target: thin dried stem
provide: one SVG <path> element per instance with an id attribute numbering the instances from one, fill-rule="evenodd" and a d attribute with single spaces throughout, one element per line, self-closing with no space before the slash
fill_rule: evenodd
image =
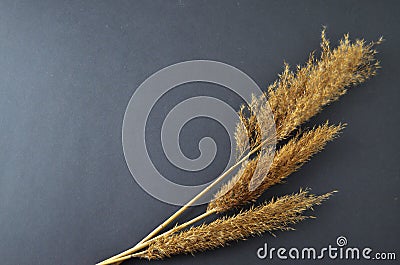
<path id="1" fill-rule="evenodd" d="M 130 249 L 130 252 L 135 254 L 130 254 L 112 259 L 104 260 L 101 264 L 107 265 L 108 264 L 113 264 L 121 262 L 134 257 L 138 257 L 142 252 L 138 253 L 134 253 L 136 252 L 147 247 L 148 246 L 153 242 L 161 238 L 180 231 L 192 225 L 197 222 L 202 220 L 207 217 L 217 212 L 215 211 L 207 211 L 202 214 L 182 224 L 178 225 L 171 229 L 149 240 L 135 246 L 134 248 Z"/>
<path id="2" fill-rule="evenodd" d="M 178 210 L 161 224 L 150 233 L 135 246 L 127 250 L 105 260 L 97 264 L 99 265 L 110 264 L 106 263 L 116 259 L 133 253 L 144 243 L 155 236 L 158 233 L 168 226 L 172 222 L 191 206 L 199 199 L 207 193 L 216 185 L 220 182 L 232 172 L 235 168 L 239 166 L 249 158 L 253 154 L 259 150 L 264 144 L 271 140 L 267 139 L 255 148 L 239 161 L 216 179 L 208 186 L 187 203 Z"/>

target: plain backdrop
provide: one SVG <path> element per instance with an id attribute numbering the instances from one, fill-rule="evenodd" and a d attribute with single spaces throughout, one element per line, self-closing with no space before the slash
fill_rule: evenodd
<path id="1" fill-rule="evenodd" d="M 349 246 L 370 247 L 377 251 L 396 252 L 399 259 L 399 232 L 400 228 L 399 201 L 399 89 L 400 5 L 398 1 L 101 1 L 2 1 L 0 5 L 0 250 L 1 264 L 92 264 L 123 250 L 136 243 L 177 208 L 159 201 L 144 192 L 131 176 L 124 159 L 121 141 L 122 120 L 128 102 L 137 87 L 154 72 L 174 63 L 196 59 L 208 59 L 228 63 L 244 71 L 264 89 L 277 78 L 285 61 L 293 66 L 304 63 L 311 51 L 319 51 L 320 33 L 323 25 L 327 26 L 327 33 L 334 46 L 345 33 L 350 33 L 351 38 L 363 38 L 369 42 L 383 36 L 386 40 L 379 48 L 378 57 L 383 67 L 376 77 L 353 89 L 339 101 L 328 107 L 304 127 L 311 126 L 329 120 L 333 123 L 349 123 L 340 138 L 331 143 L 298 172 L 289 177 L 286 184 L 273 187 L 265 194 L 264 199 L 297 191 L 301 187 L 310 187 L 315 194 L 338 189 L 338 194 L 311 213 L 319 218 L 298 223 L 294 232 L 277 232 L 275 237 L 268 234 L 213 251 L 152 262 L 158 264 L 287 264 L 291 261 L 257 259 L 256 250 L 266 242 L 272 247 L 324 247 L 330 244 L 335 245 L 337 236 L 346 236 Z M 195 184 L 211 180 L 221 169 L 220 161 L 226 161 L 226 134 L 217 123 L 203 118 L 186 125 L 182 131 L 182 151 L 189 157 L 196 157 L 198 140 L 205 136 L 214 137 L 222 150 L 209 170 L 193 177 L 167 163 L 159 145 L 159 130 L 163 117 L 174 104 L 193 95 L 206 94 L 223 96 L 214 86 L 195 83 L 168 93 L 154 109 L 149 124 L 150 154 L 160 170 L 178 183 Z M 325 259 L 317 261 L 293 261 L 292 264 L 352 264 L 361 262 Z M 187 212 L 179 222 L 202 211 L 204 207 L 198 207 Z M 237 108 L 240 103 L 227 95 L 227 100 Z M 126 264 L 143 264 L 148 261 L 134 261 Z M 397 263 L 387 261 L 381 264 Z"/>

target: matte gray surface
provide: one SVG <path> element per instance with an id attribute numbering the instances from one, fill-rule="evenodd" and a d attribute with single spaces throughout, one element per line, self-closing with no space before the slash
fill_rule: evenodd
<path id="1" fill-rule="evenodd" d="M 352 90 L 338 102 L 328 107 L 309 124 L 320 123 L 328 119 L 332 122 L 345 122 L 349 124 L 342 136 L 282 185 L 272 188 L 264 198 L 297 191 L 299 187 L 311 187 L 316 194 L 338 189 L 339 193 L 313 213 L 319 219 L 306 221 L 296 226 L 296 232 L 278 232 L 276 238 L 268 235 L 233 244 L 229 247 L 192 256 L 178 256 L 161 263 L 166 264 L 283 264 L 290 261 L 258 260 L 256 250 L 266 242 L 272 246 L 314 246 L 318 248 L 334 243 L 338 235 L 346 236 L 350 245 L 396 252 L 399 260 L 399 139 L 399 58 L 400 36 L 399 1 L 177 1 L 26 1 L 0 1 L 0 264 L 93 264 L 136 243 L 177 208 L 158 201 L 149 196 L 134 182 L 124 161 L 121 143 L 121 128 L 125 108 L 136 87 L 154 72 L 173 63 L 195 59 L 212 59 L 233 65 L 244 71 L 264 88 L 276 78 L 284 60 L 293 65 L 305 62 L 309 52 L 319 47 L 321 25 L 328 25 L 328 35 L 334 44 L 345 33 L 371 41 L 383 35 L 387 41 L 379 47 L 383 68 L 375 78 Z M 156 107 L 149 136 L 154 138 L 151 151 L 160 168 L 169 174 L 176 174 L 176 182 L 201 183 L 210 180 L 209 174 L 198 174 L 193 182 L 168 164 L 156 144 L 161 118 L 177 99 L 199 94 L 216 93 L 211 86 L 201 84 L 186 88 L 185 92 L 166 95 L 164 107 Z M 221 140 L 221 151 L 226 145 L 226 135 L 216 123 L 201 119 L 187 126 L 182 133 L 183 151 L 196 158 L 198 140 L 206 134 Z M 306 263 L 325 264 L 348 264 L 361 262 L 325 260 Z M 222 167 L 216 162 L 208 172 L 218 173 Z M 201 211 L 201 207 L 189 211 L 184 218 Z M 215 161 L 227 161 L 223 151 Z M 238 107 L 238 99 L 227 98 Z M 147 261 L 136 261 L 126 264 L 143 264 Z M 203 131 L 198 129 L 206 124 L 210 127 Z M 194 131 L 196 140 L 192 142 L 190 134 Z M 307 261 L 293 261 L 298 265 Z M 382 264 L 396 264 L 388 261 Z"/>

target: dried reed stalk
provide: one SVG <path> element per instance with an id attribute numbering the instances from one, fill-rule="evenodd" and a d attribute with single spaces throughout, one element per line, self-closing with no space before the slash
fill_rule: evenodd
<path id="1" fill-rule="evenodd" d="M 285 178 L 298 169 L 316 153 L 322 150 L 328 141 L 333 140 L 343 128 L 343 125 L 329 125 L 326 123 L 302 134 L 298 134 L 282 147 L 276 153 L 270 168 L 266 168 L 258 161 L 263 161 L 263 158 L 249 162 L 245 167 L 241 169 L 237 179 L 233 179 L 221 188 L 217 194 L 215 199 L 208 204 L 207 211 L 215 211 L 219 213 L 233 209 L 254 201 L 267 189 L 271 186 L 281 182 Z M 249 186 L 250 180 L 255 178 L 262 178 L 260 185 L 253 190 Z"/>
<path id="2" fill-rule="evenodd" d="M 382 38 L 375 42 L 367 43 L 363 40 L 357 40 L 352 44 L 346 34 L 337 48 L 331 50 L 323 29 L 322 34 L 322 40 L 321 45 L 322 51 L 320 59 L 316 59 L 312 53 L 304 67 L 297 66 L 296 72 L 291 72 L 287 63 L 283 72 L 279 77 L 268 89 L 268 102 L 273 112 L 277 139 L 281 140 L 289 137 L 291 133 L 303 123 L 321 111 L 322 107 L 336 100 L 345 93 L 349 86 L 358 84 L 373 76 L 379 67 L 379 63 L 375 57 L 376 51 L 373 46 L 382 42 Z M 301 135 L 297 135 L 278 151 L 272 165 L 271 172 L 264 175 L 259 174 L 258 178 L 262 178 L 261 183 L 255 190 L 249 189 L 251 176 L 255 174 L 255 166 L 266 158 L 261 153 L 241 168 L 235 178 L 240 182 L 235 186 L 232 181 L 227 184 L 236 190 L 229 192 L 226 185 L 222 187 L 208 207 L 207 212 L 201 216 L 206 216 L 216 212 L 222 212 L 254 200 L 268 187 L 279 182 L 292 172 L 296 170 L 315 153 L 321 150 L 326 143 L 334 138 L 343 126 L 330 126 L 326 124 Z M 250 106 L 251 114 L 249 118 L 245 118 L 241 109 L 241 119 L 246 128 L 238 126 L 235 135 L 238 148 L 238 158 L 243 157 L 235 166 L 242 164 L 252 153 L 256 153 L 267 140 L 262 141 L 259 132 L 260 124 L 268 124 L 269 120 L 264 120 L 266 95 L 255 98 Z M 114 257 L 121 257 L 143 248 L 149 244 L 142 245 L 164 228 L 190 206 L 190 202 L 184 206 L 151 233 L 136 246 Z M 178 244 L 180 240 L 184 241 L 187 234 L 169 235 L 173 232 L 177 232 L 177 227 L 169 232 L 165 232 L 165 242 L 170 235 Z M 134 256 L 142 256 L 150 258 L 157 257 L 156 250 L 150 247 L 158 245 L 152 242 L 145 255 L 138 253 Z M 165 256 L 172 255 L 175 248 L 170 246 L 172 250 L 161 255 Z M 186 232 L 201 230 L 201 227 L 191 229 Z M 163 236 L 159 236 L 155 241 L 160 243 Z M 247 156 L 243 156 L 246 152 L 250 152 Z M 185 224 L 192 224 L 191 220 Z M 187 227 L 184 223 L 181 228 Z M 208 247 L 203 245 L 202 250 Z M 221 176 L 216 180 L 221 181 Z"/>
<path id="3" fill-rule="evenodd" d="M 245 239 L 250 236 L 259 235 L 266 232 L 271 232 L 277 230 L 292 230 L 292 225 L 308 217 L 303 215 L 303 212 L 315 205 L 319 205 L 331 196 L 333 192 L 318 196 L 310 194 L 306 191 L 302 191 L 275 199 L 262 205 L 240 213 L 232 217 L 226 217 L 220 218 L 208 224 L 204 224 L 173 235 L 165 236 L 159 238 L 150 244 L 147 250 L 134 256 L 150 259 L 160 259 L 174 255 L 181 254 L 192 254 L 196 252 L 212 249 L 227 245 L 230 242 Z"/>

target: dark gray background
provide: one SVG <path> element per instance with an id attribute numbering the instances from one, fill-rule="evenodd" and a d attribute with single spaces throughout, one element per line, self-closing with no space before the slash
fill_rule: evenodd
<path id="1" fill-rule="evenodd" d="M 377 251 L 396 251 L 399 258 L 399 123 L 399 54 L 400 36 L 399 1 L 159 1 L 15 1 L 0 1 L 0 250 L 1 264 L 93 264 L 136 243 L 177 208 L 156 200 L 144 192 L 134 181 L 124 161 L 121 142 L 121 128 L 125 108 L 136 87 L 154 72 L 173 63 L 194 59 L 212 59 L 233 65 L 247 73 L 263 88 L 276 79 L 285 60 L 292 65 L 304 63 L 310 51 L 318 49 L 322 24 L 328 26 L 328 35 L 334 45 L 344 33 L 368 40 L 377 40 L 382 34 L 387 41 L 379 47 L 383 68 L 375 78 L 352 90 L 338 102 L 328 107 L 308 124 L 320 123 L 328 119 L 332 122 L 347 122 L 348 126 L 341 137 L 329 145 L 283 185 L 276 186 L 266 193 L 265 198 L 297 191 L 299 187 L 311 187 L 316 194 L 336 189 L 341 191 L 313 213 L 319 218 L 298 224 L 296 232 L 279 232 L 276 239 L 268 235 L 233 244 L 229 247 L 190 256 L 178 256 L 161 263 L 166 264 L 284 264 L 289 261 L 259 260 L 255 251 L 266 242 L 272 247 L 313 246 L 320 248 L 334 243 L 338 235 L 346 236 L 351 246 L 368 246 Z M 184 150 L 188 156 L 196 156 L 197 141 L 190 141 L 190 132 L 223 138 L 225 134 L 218 125 L 210 125 L 209 130 L 202 132 L 204 119 L 190 125 L 182 134 Z M 157 129 L 159 118 L 176 99 L 189 91 L 194 95 L 214 91 L 211 86 L 195 85 L 180 93 L 170 94 L 151 126 Z M 153 157 L 167 173 L 175 172 L 165 161 L 157 146 L 153 146 Z M 184 172 L 178 172 L 176 181 L 191 182 Z M 343 264 L 352 262 L 325 260 L 313 263 Z M 183 217 L 189 217 L 203 209 L 198 206 Z M 207 181 L 211 176 L 199 174 L 197 181 Z M 147 261 L 136 261 L 129 264 L 143 264 Z M 157 140 L 157 132 L 152 131 L 152 137 Z M 214 174 L 221 169 L 216 164 Z M 293 261 L 299 265 L 305 261 Z"/>

